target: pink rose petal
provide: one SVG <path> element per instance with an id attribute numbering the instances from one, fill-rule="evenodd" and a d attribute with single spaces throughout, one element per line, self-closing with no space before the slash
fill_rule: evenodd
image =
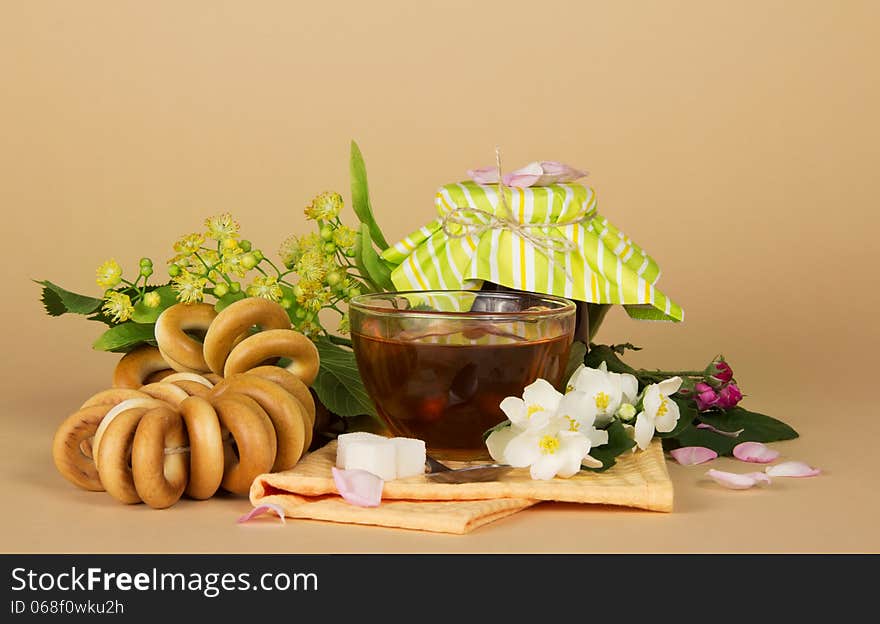
<path id="1" fill-rule="evenodd" d="M 566 164 L 555 161 L 541 161 L 540 164 L 546 178 L 552 178 L 554 183 L 566 183 L 575 181 L 588 175 L 587 173 L 574 168 Z"/>
<path id="2" fill-rule="evenodd" d="M 485 167 L 481 168 L 473 169 L 467 171 L 468 176 L 475 182 L 478 184 L 497 184 L 499 181 L 498 171 L 497 167 Z"/>
<path id="3" fill-rule="evenodd" d="M 277 514 L 281 520 L 282 524 L 286 522 L 283 510 L 280 506 L 270 503 L 264 503 L 256 507 L 246 514 L 240 517 L 237 521 L 239 523 L 245 523 L 258 516 L 271 511 Z"/>
<path id="4" fill-rule="evenodd" d="M 726 488 L 742 490 L 751 488 L 760 481 L 769 482 L 769 480 L 763 477 L 759 479 L 754 476 L 755 473 L 747 474 L 739 474 L 711 469 L 705 474 L 716 482 Z"/>
<path id="5" fill-rule="evenodd" d="M 514 171 L 504 175 L 503 179 L 504 185 L 523 188 L 535 185 L 541 179 L 544 174 L 541 164 L 537 162 L 533 162 L 520 169 Z"/>
<path id="6" fill-rule="evenodd" d="M 696 429 L 701 429 L 708 430 L 713 432 L 727 437 L 736 438 L 745 431 L 742 429 L 735 431 L 724 431 L 706 423 L 700 423 L 696 425 Z"/>
<path id="7" fill-rule="evenodd" d="M 338 491 L 344 500 L 354 505 L 365 507 L 375 507 L 380 505 L 384 483 L 383 479 L 368 471 L 356 469 L 350 470 L 342 470 L 332 467 L 332 474 Z"/>
<path id="8" fill-rule="evenodd" d="M 715 459 L 719 456 L 714 450 L 700 446 L 691 446 L 689 447 L 683 447 L 670 451 L 670 455 L 681 465 L 695 465 L 704 463 Z"/>
<path id="9" fill-rule="evenodd" d="M 770 476 L 763 472 L 752 472 L 748 473 L 745 473 L 745 476 L 748 476 L 754 479 L 756 482 L 770 484 L 771 480 Z"/>
<path id="10" fill-rule="evenodd" d="M 820 474 L 820 470 L 812 467 L 803 462 L 797 461 L 786 461 L 773 466 L 770 466 L 765 469 L 767 475 L 775 477 L 812 477 Z"/>
<path id="11" fill-rule="evenodd" d="M 738 444 L 733 448 L 733 456 L 742 461 L 756 463 L 769 463 L 775 460 L 779 457 L 780 453 L 762 443 L 750 441 Z"/>

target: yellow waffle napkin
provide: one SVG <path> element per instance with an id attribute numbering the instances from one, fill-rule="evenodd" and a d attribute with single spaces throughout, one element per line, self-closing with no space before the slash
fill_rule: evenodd
<path id="1" fill-rule="evenodd" d="M 664 512 L 673 511 L 673 488 L 667 472 L 661 444 L 656 439 L 646 451 L 622 455 L 615 466 L 602 473 L 582 472 L 570 478 L 541 481 L 531 479 L 528 469 L 514 469 L 492 482 L 459 484 L 435 483 L 421 476 L 389 481 L 384 484 L 382 504 L 374 508 L 359 507 L 345 502 L 338 494 L 331 472 L 336 456 L 336 441 L 308 455 L 294 468 L 284 472 L 260 475 L 252 484 L 250 498 L 253 505 L 272 503 L 279 505 L 288 517 L 462 534 L 488 523 L 515 513 L 541 501 L 552 501 L 617 505 Z"/>

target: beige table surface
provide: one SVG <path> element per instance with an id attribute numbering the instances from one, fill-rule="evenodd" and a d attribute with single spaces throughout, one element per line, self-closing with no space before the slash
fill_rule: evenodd
<path id="1" fill-rule="evenodd" d="M 800 440 L 778 444 L 785 458 L 800 458 L 823 468 L 823 475 L 813 479 L 778 479 L 768 488 L 740 491 L 726 491 L 703 477 L 707 466 L 684 467 L 668 462 L 675 489 L 675 512 L 664 514 L 586 505 L 544 503 L 459 537 L 392 529 L 292 520 L 283 525 L 268 518 L 239 526 L 235 519 L 251 507 L 246 499 L 222 496 L 208 501 L 182 501 L 169 510 L 155 511 L 143 505 L 124 506 L 105 494 L 80 491 L 56 474 L 49 451 L 55 413 L 49 408 L 50 402 L 64 403 L 59 396 L 36 408 L 12 407 L 10 412 L 17 415 L 15 430 L 6 427 L 0 443 L 0 455 L 3 459 L 2 498 L 5 502 L 0 537 L 1 552 L 297 553 L 462 552 L 878 552 L 880 545 L 875 453 L 868 451 L 849 454 L 843 449 L 852 438 L 812 419 Z M 747 472 L 752 466 L 724 458 L 710 466 Z M 797 413 L 802 420 L 827 412 L 821 403 Z M 867 438 L 880 434 L 876 425 L 861 434 Z"/>

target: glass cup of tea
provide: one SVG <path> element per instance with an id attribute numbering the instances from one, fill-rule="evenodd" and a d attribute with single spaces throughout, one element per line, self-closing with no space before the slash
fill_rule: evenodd
<path id="1" fill-rule="evenodd" d="M 355 297 L 350 302 L 351 335 L 359 372 L 380 417 L 395 436 L 424 439 L 430 455 L 443 459 L 476 460 L 489 457 L 482 437 L 486 431 L 506 419 L 498 404 L 507 396 L 521 396 L 524 387 L 541 377 L 557 387 L 562 383 L 574 334 L 577 306 L 570 300 L 552 296 L 512 291 L 511 292 L 463 291 L 420 291 L 367 294 Z"/>

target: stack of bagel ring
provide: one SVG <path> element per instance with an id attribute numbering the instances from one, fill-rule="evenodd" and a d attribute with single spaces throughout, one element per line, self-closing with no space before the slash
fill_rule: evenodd
<path id="1" fill-rule="evenodd" d="M 145 503 L 154 508 L 166 508 L 176 503 L 184 493 L 192 499 L 210 499 L 220 488 L 236 494 L 246 494 L 257 474 L 291 469 L 310 447 L 315 419 L 315 404 L 308 387 L 318 374 L 319 358 L 315 344 L 292 328 L 286 311 L 278 304 L 262 298 L 245 298 L 217 312 L 210 304 L 175 304 L 158 317 L 155 328 L 156 347 L 144 344 L 122 357 L 114 371 L 113 388 L 95 394 L 61 424 L 53 440 L 53 459 L 60 474 L 79 487 L 94 491 L 105 491 L 124 503 Z M 287 368 L 275 365 L 280 357 L 291 361 Z M 203 343 L 190 334 L 204 332 Z"/>

